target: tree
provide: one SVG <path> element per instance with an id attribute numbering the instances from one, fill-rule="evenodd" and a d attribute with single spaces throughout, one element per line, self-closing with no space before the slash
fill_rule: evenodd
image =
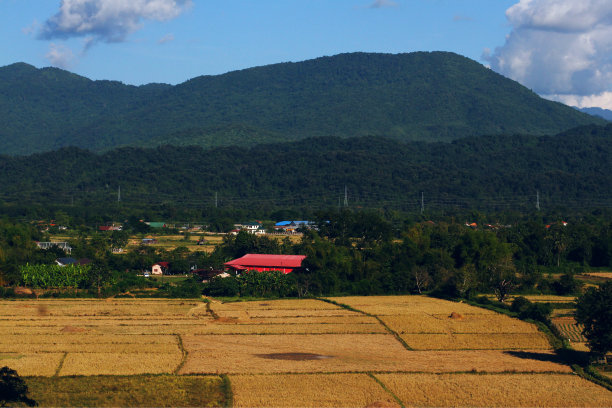
<path id="1" fill-rule="evenodd" d="M 37 406 L 37 402 L 27 396 L 28 388 L 24 380 L 18 375 L 16 371 L 5 366 L 0 369 L 0 406 L 7 406 L 7 403 L 16 402 L 22 402 L 29 406 Z"/>
<path id="2" fill-rule="evenodd" d="M 612 350 L 612 281 L 607 281 L 597 289 L 591 288 L 577 300 L 576 315 L 577 322 L 584 325 L 583 334 L 588 340 L 589 346 L 592 352 L 602 355 Z"/>

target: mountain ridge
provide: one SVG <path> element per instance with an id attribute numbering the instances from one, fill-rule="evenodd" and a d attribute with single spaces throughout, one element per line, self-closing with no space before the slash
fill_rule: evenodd
<path id="1" fill-rule="evenodd" d="M 360 136 L 382 136 L 397 140 L 449 141 L 467 136 L 521 133 L 539 135 L 554 134 L 572 127 L 591 123 L 604 124 L 603 120 L 588 116 L 558 103 L 544 100 L 526 88 L 463 56 L 445 52 L 418 52 L 405 54 L 349 53 L 303 61 L 274 64 L 215 75 L 200 76 L 176 85 L 150 84 L 137 87 L 114 81 L 95 81 L 55 68 L 37 69 L 26 64 L 14 64 L 0 69 L 0 108 L 5 114 L 0 126 L 0 154 L 26 154 L 71 146 L 103 151 L 122 146 L 153 147 L 171 142 L 177 145 L 221 146 L 234 145 L 245 146 L 323 136 L 353 137 Z"/>

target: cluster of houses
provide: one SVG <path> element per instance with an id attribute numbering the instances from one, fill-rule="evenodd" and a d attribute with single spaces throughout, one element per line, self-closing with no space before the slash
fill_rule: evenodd
<path id="1" fill-rule="evenodd" d="M 316 229 L 316 224 L 311 221 L 282 221 L 278 222 L 272 227 L 274 231 L 266 231 L 260 221 L 234 224 L 234 229 L 229 233 L 236 235 L 241 231 L 245 231 L 252 234 L 259 235 L 269 233 L 298 234 L 300 229 Z"/>

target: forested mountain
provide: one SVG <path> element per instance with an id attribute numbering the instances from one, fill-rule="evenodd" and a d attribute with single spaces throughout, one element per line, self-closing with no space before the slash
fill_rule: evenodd
<path id="1" fill-rule="evenodd" d="M 537 190 L 543 205 L 594 207 L 612 206 L 612 173 L 608 170 L 612 159 L 612 124 L 605 127 L 591 126 L 578 128 L 553 136 L 542 137 L 510 135 L 470 137 L 448 143 L 401 142 L 383 138 L 312 138 L 290 143 L 259 145 L 251 148 L 237 147 L 212 148 L 164 146 L 153 149 L 123 148 L 99 154 L 75 148 L 64 148 L 57 151 L 22 157 L 0 157 L 0 201 L 25 205 L 29 203 L 96 204 L 117 203 L 119 186 L 123 205 L 151 205 L 163 203 L 177 207 L 205 208 L 213 206 L 216 193 L 219 206 L 227 208 L 326 208 L 344 204 L 345 185 L 350 206 L 417 210 L 422 192 L 426 197 L 428 206 L 462 206 L 466 208 L 505 208 L 516 209 L 535 208 Z"/>
<path id="2" fill-rule="evenodd" d="M 542 99 L 526 88 L 465 57 L 445 52 L 419 52 L 397 55 L 360 53 L 344 54 L 296 63 L 284 63 L 248 69 L 215 76 L 201 76 L 176 86 L 157 84 L 136 87 L 110 81 L 94 81 L 54 68 L 38 69 L 20 62 L 0 69 L 0 154 L 26 154 L 73 146 L 100 152 L 122 146 L 154 147 L 164 144 L 210 146 L 252 146 L 262 143 L 281 142 L 321 136 L 348 137 L 379 136 L 402 141 L 447 141 L 469 136 L 523 133 L 536 135 L 553 134 L 575 126 L 604 121 L 557 103 Z"/>

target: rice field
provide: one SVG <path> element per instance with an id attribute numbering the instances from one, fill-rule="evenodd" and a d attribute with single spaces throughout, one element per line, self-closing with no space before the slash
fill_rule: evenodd
<path id="1" fill-rule="evenodd" d="M 495 312 L 471 306 L 467 304 L 459 302 L 454 302 L 422 296 L 369 296 L 365 297 L 332 297 L 328 299 L 353 308 L 373 315 L 382 316 L 392 316 L 412 314 L 449 315 L 454 312 L 463 315 L 493 315 L 498 316 Z"/>
<path id="2" fill-rule="evenodd" d="M 573 342 L 586 342 L 587 340 L 582 334 L 583 326 L 577 323 L 573 317 L 560 317 L 554 318 L 552 320 L 554 324 L 559 330 L 562 335 L 566 338 Z"/>
<path id="3" fill-rule="evenodd" d="M 609 407 L 612 400 L 612 393 L 575 375 L 551 374 L 487 374 L 483 375 L 467 374 L 380 374 L 376 375 L 394 394 L 400 398 L 405 406 L 437 407 L 441 406 L 468 407 Z"/>
<path id="4" fill-rule="evenodd" d="M 366 374 L 305 374 L 301 375 L 240 375 L 232 376 L 231 380 L 234 388 L 234 407 L 293 407 L 298 401 L 300 407 L 342 407 L 351 406 L 355 407 L 378 406 L 390 407 L 399 406 L 390 394 L 385 391 L 375 380 Z M 372 405 L 376 403 L 380 405 Z"/>
<path id="5" fill-rule="evenodd" d="M 72 300 L 34 300 L 0 301 L 0 366 L 7 365 L 36 384 L 49 383 L 67 384 L 86 383 L 89 378 L 116 378 L 120 381 L 143 381 L 147 378 L 162 378 L 195 393 L 195 383 L 204 382 L 220 393 L 219 374 L 228 375 L 236 406 L 427 406 L 473 406 L 530 405 L 555 406 L 560 401 L 553 390 L 568 384 L 568 389 L 597 387 L 585 397 L 578 390 L 570 400 L 574 406 L 602 406 L 601 400 L 611 392 L 571 375 L 572 371 L 550 348 L 545 337 L 533 325 L 466 304 L 418 296 L 332 298 L 338 305 L 316 299 L 254 301 L 233 303 L 148 299 Z M 176 401 L 184 406 L 198 406 L 204 399 L 182 394 Z M 540 383 L 542 404 L 528 396 L 535 387 Z M 508 399 L 508 393 L 525 388 L 524 399 Z M 70 398 L 57 394 L 58 406 L 71 405 Z M 151 405 L 173 405 L 151 395 Z M 444 389 L 466 389 L 450 397 Z M 495 385 L 489 390 L 480 385 L 484 381 Z M 84 394 L 73 401 L 88 401 Z M 420 391 L 408 393 L 409 387 L 415 387 Z M 113 381 L 101 380 L 110 387 Z M 109 388 L 99 387 L 99 393 Z"/>

